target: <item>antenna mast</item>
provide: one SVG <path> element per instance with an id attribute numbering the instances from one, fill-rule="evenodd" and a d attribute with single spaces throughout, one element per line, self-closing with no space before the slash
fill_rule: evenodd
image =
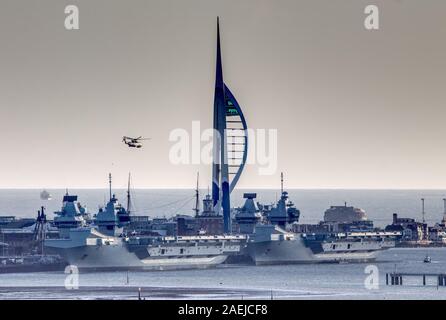
<path id="1" fill-rule="evenodd" d="M 127 198 L 127 210 L 128 214 L 130 214 L 131 208 L 131 197 L 130 193 L 131 183 L 131 174 L 129 171 L 128 181 Z"/>
<path id="2" fill-rule="evenodd" d="M 197 181 L 195 193 L 195 209 L 194 207 L 195 215 L 198 216 L 199 214 L 199 172 L 197 172 Z"/>
<path id="3" fill-rule="evenodd" d="M 281 194 L 283 194 L 283 193 L 284 187 L 283 189 L 284 177 L 283 172 L 281 172 Z"/>
<path id="4" fill-rule="evenodd" d="M 112 196 L 112 176 L 110 172 L 109 175 L 109 198 L 111 202 Z"/>
<path id="5" fill-rule="evenodd" d="M 446 198 L 443 198 L 444 206 L 443 218 L 442 223 L 446 225 Z"/>
<path id="6" fill-rule="evenodd" d="M 422 218 L 423 224 L 426 222 L 425 217 L 425 207 L 424 200 L 426 199 L 422 198 L 421 197 L 422 205 Z"/>

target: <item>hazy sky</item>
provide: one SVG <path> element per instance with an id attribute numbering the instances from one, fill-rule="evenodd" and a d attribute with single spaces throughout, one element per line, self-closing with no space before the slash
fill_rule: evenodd
<path id="1" fill-rule="evenodd" d="M 214 0 L 48 1 L 0 0 L 0 110 L 1 126 L 0 188 L 106 187 L 108 171 L 114 172 L 117 188 L 125 185 L 128 171 L 132 171 L 135 187 L 192 187 L 199 169 L 203 188 L 209 184 L 210 166 L 174 165 L 169 162 L 169 132 L 176 128 L 190 129 L 192 120 L 200 120 L 203 127 L 211 127 L 215 68 L 216 15 L 221 17 L 223 68 L 225 80 L 241 104 L 250 127 L 278 129 L 278 173 L 271 176 L 259 176 L 256 166 L 247 166 L 238 187 L 278 187 L 280 171 L 286 171 L 286 187 L 313 188 L 446 188 L 446 87 L 446 1 L 393 0 L 274 0 Z M 364 9 L 367 4 L 377 4 L 380 10 L 380 31 L 367 31 L 364 27 Z M 75 3 L 80 9 L 80 30 L 68 31 L 64 28 L 64 7 Z M 140 150 L 126 148 L 121 142 L 122 135 L 143 135 L 153 138 Z"/>

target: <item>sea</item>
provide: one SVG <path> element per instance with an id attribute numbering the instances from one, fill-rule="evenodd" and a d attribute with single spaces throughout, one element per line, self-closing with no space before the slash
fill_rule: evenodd
<path id="1" fill-rule="evenodd" d="M 395 248 L 380 253 L 373 263 L 259 266 L 243 265 L 221 265 L 213 269 L 196 270 L 136 272 L 97 272 L 74 274 L 67 274 L 63 272 L 47 272 L 0 274 L 0 299 L 137 299 L 141 297 L 146 299 L 329 299 L 446 299 L 446 287 L 438 286 L 436 277 L 427 277 L 425 286 L 421 276 L 405 277 L 401 286 L 386 285 L 386 274 L 393 272 L 435 274 L 446 273 L 446 248 Z M 350 205 L 364 209 L 369 219 L 374 221 L 376 226 L 383 227 L 391 222 L 393 213 L 422 220 L 421 198 L 425 198 L 425 220 L 432 225 L 443 219 L 443 200 L 446 196 L 446 190 L 288 190 L 290 198 L 301 211 L 300 223 L 316 223 L 323 219 L 324 211 L 332 205 Z M 132 214 L 156 217 L 168 217 L 178 214 L 192 214 L 194 203 L 194 190 L 175 190 L 137 189 L 131 191 Z M 66 190 L 49 190 L 53 200 L 41 200 L 39 196 L 41 190 L 3 189 L 0 193 L 0 216 L 35 217 L 39 208 L 44 206 L 50 219 L 54 212 L 60 209 L 62 198 Z M 109 198 L 109 190 L 72 189 L 67 192 L 79 196 L 79 202 L 87 206 L 89 212 L 95 213 Z M 242 206 L 244 192 L 257 192 L 257 201 L 266 204 L 273 203 L 281 195 L 278 190 L 235 190 L 231 196 L 232 206 Z M 126 190 L 114 190 L 119 200 L 126 206 Z M 427 255 L 431 256 L 431 263 L 422 262 Z M 206 194 L 206 190 L 202 190 L 201 195 Z"/>

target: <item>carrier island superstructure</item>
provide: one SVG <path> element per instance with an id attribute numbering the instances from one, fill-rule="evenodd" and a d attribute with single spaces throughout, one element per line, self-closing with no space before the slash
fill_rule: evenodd
<path id="1" fill-rule="evenodd" d="M 203 212 L 196 211 L 196 217 L 176 217 L 165 223 L 175 223 L 176 234 L 154 235 L 139 234 L 132 229 L 130 212 L 120 205 L 110 189 L 110 198 L 105 208 L 101 209 L 92 219 L 87 216 L 75 197 L 67 194 L 64 198 L 62 211 L 58 213 L 54 223 L 59 230 L 59 238 L 45 240 L 45 245 L 48 249 L 61 255 L 70 263 L 85 269 L 137 269 L 156 270 L 190 268 L 201 268 L 218 265 L 226 261 L 228 257 L 247 257 L 256 264 L 306 263 L 346 261 L 363 261 L 373 259 L 379 251 L 394 246 L 394 234 L 364 230 L 360 232 L 302 232 L 294 228 L 299 221 L 300 212 L 288 198 L 288 193 L 282 189 L 280 200 L 275 205 L 263 206 L 255 202 L 256 194 L 250 193 L 245 194 L 245 205 L 241 208 L 231 208 L 230 194 L 234 190 L 246 163 L 248 148 L 247 124 L 239 104 L 223 79 L 219 21 L 217 19 L 217 38 L 216 71 L 214 102 L 214 135 L 212 175 L 212 194 L 206 196 L 203 202 Z M 184 220 L 193 221 L 189 231 L 184 233 L 179 232 Z"/>

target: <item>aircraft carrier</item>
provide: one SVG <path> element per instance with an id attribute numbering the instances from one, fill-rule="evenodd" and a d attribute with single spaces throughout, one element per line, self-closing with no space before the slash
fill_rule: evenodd
<path id="1" fill-rule="evenodd" d="M 248 234 L 247 246 L 242 249 L 245 255 L 249 256 L 256 265 L 275 264 L 349 262 L 362 262 L 374 260 L 379 252 L 395 246 L 395 240 L 401 233 L 395 232 L 376 231 L 369 223 L 365 223 L 362 230 L 334 231 L 328 231 L 334 226 L 334 221 L 324 222 L 313 226 L 314 230 L 307 232 L 291 231 L 300 227 L 298 223 L 300 212 L 288 198 L 288 193 L 282 188 L 282 195 L 279 201 L 271 207 L 262 206 L 254 201 L 256 194 L 250 193 L 244 195 L 246 200 L 242 208 L 236 209 L 237 213 L 235 219 L 240 231 Z M 367 220 L 363 216 L 352 219 L 352 223 L 344 225 L 349 226 L 359 227 L 354 222 Z M 332 215 L 333 220 L 343 217 L 342 210 Z"/>
<path id="2" fill-rule="evenodd" d="M 164 270 L 198 268 L 207 268 L 223 263 L 229 255 L 239 253 L 246 240 L 246 236 L 240 235 L 184 236 L 151 236 L 127 235 L 123 233 L 123 228 L 128 222 L 128 213 L 113 194 L 105 208 L 101 208 L 89 223 L 86 218 L 87 214 L 77 200 L 77 196 L 64 195 L 62 210 L 58 212 L 54 222 L 59 231 L 59 238 L 45 239 L 44 244 L 47 252 L 60 255 L 68 263 L 82 270 L 117 270 L 122 269 L 129 270 L 133 269 L 144 270 Z"/>

